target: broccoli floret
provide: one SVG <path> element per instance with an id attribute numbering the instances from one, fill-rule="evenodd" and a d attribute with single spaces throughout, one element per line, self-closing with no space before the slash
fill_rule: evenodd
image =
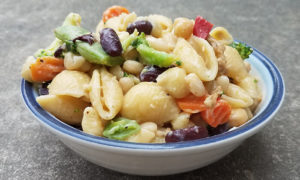
<path id="1" fill-rule="evenodd" d="M 142 44 L 148 46 L 149 46 L 149 45 L 145 37 L 145 35 L 143 32 L 132 42 L 132 46 L 136 48 L 140 45 Z"/>
<path id="2" fill-rule="evenodd" d="M 230 44 L 230 46 L 236 49 L 239 53 L 243 60 L 244 59 L 245 59 L 249 58 L 250 54 L 254 51 L 253 50 L 252 48 L 248 46 L 244 43 L 232 42 L 234 43 Z"/>

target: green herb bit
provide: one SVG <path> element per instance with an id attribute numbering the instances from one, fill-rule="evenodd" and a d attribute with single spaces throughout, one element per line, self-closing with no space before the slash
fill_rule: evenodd
<path id="1" fill-rule="evenodd" d="M 181 66 L 182 65 L 182 61 L 178 60 L 177 62 L 176 60 L 176 65 Z"/>
<path id="2" fill-rule="evenodd" d="M 128 73 L 124 72 L 123 75 L 123 77 L 128 77 L 129 76 Z"/>
<path id="3" fill-rule="evenodd" d="M 254 79 L 254 83 L 258 83 L 258 80 L 256 79 Z"/>

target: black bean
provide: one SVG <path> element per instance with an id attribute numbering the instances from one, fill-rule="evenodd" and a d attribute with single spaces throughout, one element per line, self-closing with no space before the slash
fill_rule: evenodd
<path id="1" fill-rule="evenodd" d="M 136 28 L 139 33 L 143 32 L 148 35 L 151 34 L 152 28 L 153 28 L 151 23 L 149 21 L 143 20 L 139 20 L 141 21 L 136 21 L 128 25 L 127 30 L 128 33 L 131 34 L 133 33 Z"/>
<path id="2" fill-rule="evenodd" d="M 100 43 L 103 49 L 108 55 L 113 56 L 120 56 L 122 53 L 122 46 L 119 38 L 115 31 L 111 28 L 104 28 L 100 33 Z"/>
<path id="3" fill-rule="evenodd" d="M 165 140 L 167 143 L 172 142 L 176 142 L 187 141 L 199 139 L 203 138 L 208 137 L 208 133 L 206 128 L 199 126 L 195 126 L 187 128 L 172 131 L 167 134 L 165 138 Z"/>

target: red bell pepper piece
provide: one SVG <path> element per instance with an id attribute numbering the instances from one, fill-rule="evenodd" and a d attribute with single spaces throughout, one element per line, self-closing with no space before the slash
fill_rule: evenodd
<path id="1" fill-rule="evenodd" d="M 195 22 L 193 30 L 193 34 L 198 37 L 205 39 L 208 37 L 209 33 L 211 30 L 213 26 L 213 24 L 212 24 L 202 17 L 201 16 L 197 16 L 195 20 Z"/>

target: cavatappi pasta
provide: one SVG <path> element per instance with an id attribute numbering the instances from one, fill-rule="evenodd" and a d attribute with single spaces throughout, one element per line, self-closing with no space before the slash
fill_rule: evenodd
<path id="1" fill-rule="evenodd" d="M 131 13 L 123 7 L 114 6 L 107 9 L 103 14 L 103 18 L 99 23 L 95 32 L 90 32 L 80 26 L 81 18 L 78 14 L 72 13 L 67 16 L 62 26 L 55 29 L 56 40 L 47 48 L 39 50 L 35 55 L 28 58 L 22 67 L 22 77 L 31 83 L 42 84 L 37 101 L 44 109 L 66 123 L 77 127 L 81 126 L 83 131 L 92 135 L 131 142 L 146 143 L 159 143 L 183 141 L 204 138 L 212 135 L 210 130 L 218 128 L 227 130 L 233 127 L 241 126 L 252 118 L 256 107 L 262 99 L 257 83 L 258 79 L 251 74 L 251 65 L 243 60 L 251 55 L 252 49 L 241 43 L 235 43 L 231 34 L 223 27 L 215 27 L 201 16 L 191 19 L 180 17 L 174 20 L 162 15 L 139 16 L 133 12 Z M 119 12 L 114 14 L 110 12 Z"/>

